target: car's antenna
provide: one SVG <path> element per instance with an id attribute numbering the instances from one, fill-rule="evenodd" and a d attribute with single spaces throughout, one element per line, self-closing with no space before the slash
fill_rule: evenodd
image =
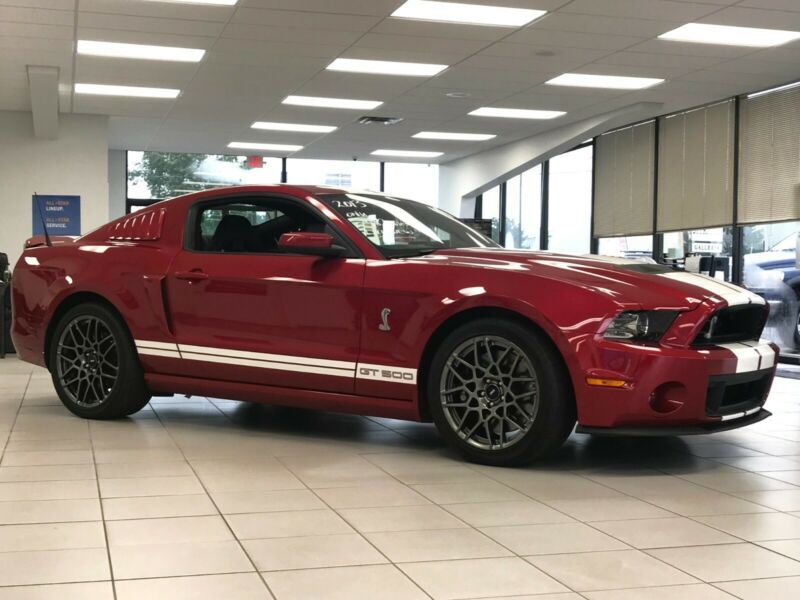
<path id="1" fill-rule="evenodd" d="M 45 240 L 47 246 L 53 246 L 52 242 L 48 232 L 46 220 L 43 213 L 41 206 L 41 202 L 39 198 L 38 193 L 34 192 L 35 201 L 37 208 L 42 224 Z"/>

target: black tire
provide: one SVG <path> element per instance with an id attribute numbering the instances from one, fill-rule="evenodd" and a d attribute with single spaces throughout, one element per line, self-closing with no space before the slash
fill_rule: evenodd
<path id="1" fill-rule="evenodd" d="M 433 421 L 444 439 L 470 461 L 493 466 L 518 466 L 543 458 L 561 446 L 574 428 L 576 417 L 575 401 L 569 376 L 563 361 L 552 343 L 544 335 L 521 323 L 502 318 L 484 318 L 466 324 L 451 332 L 443 341 L 433 357 L 427 379 L 426 392 Z M 490 415 L 493 408 L 478 408 L 489 402 L 488 395 L 494 396 L 494 415 L 484 419 L 484 423 L 494 423 L 494 427 L 485 425 L 483 438 L 489 442 L 478 447 L 480 440 L 463 438 L 476 422 L 481 420 L 478 415 Z M 465 366 L 469 361 L 450 360 L 453 354 L 469 357 L 470 351 L 479 363 L 480 344 L 484 344 L 483 362 L 488 365 L 486 356 L 493 356 L 493 367 L 480 371 Z M 509 431 L 508 442 L 502 428 L 508 424 L 499 415 L 501 409 L 506 417 L 511 410 L 516 423 L 524 423 L 526 415 L 532 415 L 525 428 L 519 427 L 513 442 Z M 452 407 L 469 404 L 471 413 L 456 424 L 458 408 Z M 482 380 L 476 384 L 464 382 L 471 372 Z M 452 381 L 461 390 L 457 393 L 441 387 Z M 521 359 L 515 364 L 512 356 L 524 355 L 528 362 Z M 455 366 L 461 376 L 454 375 L 448 362 Z M 499 376 L 502 371 L 510 368 L 507 378 Z M 512 406 L 508 401 L 513 396 L 507 392 L 514 392 L 515 400 Z M 492 444 L 493 434 L 498 436 L 498 444 Z M 520 389 L 525 380 L 530 380 L 526 388 Z M 527 398 L 527 402 L 519 403 L 518 397 Z M 511 383 L 512 376 L 521 380 Z"/>
<path id="2" fill-rule="evenodd" d="M 796 349 L 800 349 L 800 307 L 799 305 L 797 312 L 794 317 L 794 345 Z M 797 303 L 800 304 L 800 296 Z"/>
<path id="3" fill-rule="evenodd" d="M 125 324 L 113 310 L 100 303 L 85 303 L 71 308 L 61 317 L 54 330 L 49 350 L 48 363 L 55 388 L 63 404 L 73 413 L 83 418 L 104 420 L 121 418 L 139 411 L 149 402 L 151 396 L 145 384 L 143 373 L 133 342 Z M 80 383 L 74 383 L 76 376 Z M 82 332 L 86 336 L 81 340 Z"/>

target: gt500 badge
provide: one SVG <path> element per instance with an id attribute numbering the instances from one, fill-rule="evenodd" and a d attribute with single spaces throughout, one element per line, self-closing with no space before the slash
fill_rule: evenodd
<path id="1" fill-rule="evenodd" d="M 358 378 L 375 380 L 398 383 L 415 384 L 416 380 L 417 370 L 390 366 L 358 363 L 356 373 Z"/>

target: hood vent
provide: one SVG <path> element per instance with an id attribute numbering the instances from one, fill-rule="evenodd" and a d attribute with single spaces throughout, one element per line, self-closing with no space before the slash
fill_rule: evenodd
<path id="1" fill-rule="evenodd" d="M 401 122 L 404 118 L 396 117 L 389 117 L 367 116 L 362 116 L 357 122 L 364 125 L 371 125 L 375 124 L 380 125 L 393 125 Z"/>

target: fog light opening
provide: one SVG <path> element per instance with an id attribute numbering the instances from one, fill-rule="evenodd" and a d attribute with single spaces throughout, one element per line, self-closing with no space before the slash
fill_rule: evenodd
<path id="1" fill-rule="evenodd" d="M 687 395 L 687 391 L 684 385 L 676 382 L 669 382 L 659 386 L 651 393 L 649 403 L 651 408 L 656 412 L 662 414 L 668 414 L 676 411 L 683 406 Z"/>

